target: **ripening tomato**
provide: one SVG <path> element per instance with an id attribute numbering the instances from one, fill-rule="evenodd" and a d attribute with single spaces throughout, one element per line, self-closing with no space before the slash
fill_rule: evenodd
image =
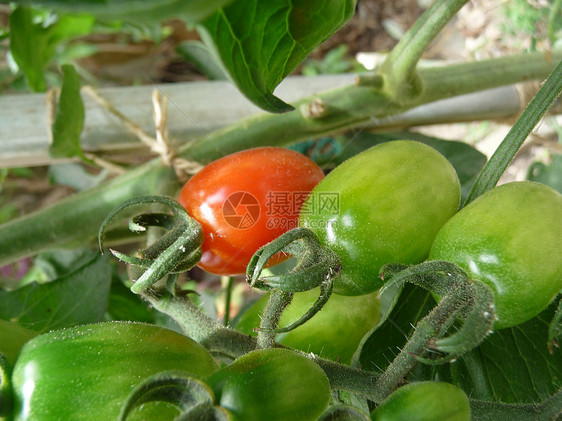
<path id="1" fill-rule="evenodd" d="M 245 274 L 246 267 L 253 254 L 261 247 L 285 232 L 297 226 L 300 209 L 308 194 L 324 177 L 322 170 L 311 160 L 302 154 L 288 149 L 275 147 L 261 147 L 238 152 L 219 159 L 209 164 L 187 182 L 182 189 L 178 200 L 191 216 L 202 225 L 205 237 L 202 249 L 202 256 L 199 266 L 209 272 L 224 275 Z"/>

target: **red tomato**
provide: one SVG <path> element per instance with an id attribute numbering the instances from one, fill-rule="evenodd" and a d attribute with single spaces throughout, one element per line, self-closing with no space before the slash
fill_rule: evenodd
<path id="1" fill-rule="evenodd" d="M 263 147 L 238 152 L 219 159 L 209 164 L 187 182 L 182 189 L 178 200 L 191 216 L 202 225 L 205 237 L 202 249 L 203 253 L 199 266 L 209 272 L 224 275 L 231 275 L 245 273 L 246 267 L 253 254 L 262 246 L 270 242 L 283 233 L 297 226 L 299 214 L 302 204 L 310 192 L 324 177 L 322 170 L 311 160 L 302 154 L 288 149 L 273 147 Z"/>

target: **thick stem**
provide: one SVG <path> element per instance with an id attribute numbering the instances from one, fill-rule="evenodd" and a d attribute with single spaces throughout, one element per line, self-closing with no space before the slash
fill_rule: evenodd
<path id="1" fill-rule="evenodd" d="M 270 348 L 275 346 L 275 333 L 270 331 L 277 328 L 284 309 L 289 305 L 293 297 L 293 293 L 290 293 L 277 290 L 271 290 L 269 300 L 263 314 L 258 333 L 257 344 L 257 348 Z"/>
<path id="2" fill-rule="evenodd" d="M 157 296 L 150 293 L 147 293 L 142 296 L 147 299 L 154 308 L 172 317 L 180 326 L 185 334 L 211 351 L 217 351 L 233 357 L 237 357 L 256 349 L 256 340 L 250 336 L 245 335 L 237 331 L 222 326 L 211 318 L 203 314 L 188 297 L 174 296 L 166 293 L 161 296 Z"/>
<path id="3" fill-rule="evenodd" d="M 381 375 L 371 371 L 361 370 L 331 361 L 319 358 L 314 355 L 308 354 L 303 354 L 310 358 L 322 368 L 329 379 L 331 388 L 335 390 L 345 390 L 367 399 L 373 400 L 375 387 L 376 382 Z"/>
<path id="4" fill-rule="evenodd" d="M 402 96 L 406 86 L 416 84 L 416 66 L 423 53 L 431 42 L 440 32 L 447 23 L 455 16 L 458 11 L 468 0 L 436 0 L 422 15 L 408 31 L 387 57 L 381 68 L 381 72 L 385 77 L 387 83 L 386 92 L 393 96 Z"/>
<path id="5" fill-rule="evenodd" d="M 424 91 L 417 101 L 400 106 L 385 95 L 370 87 L 353 85 L 319 94 L 302 100 L 295 104 L 297 110 L 283 114 L 258 114 L 189 143 L 180 149 L 181 156 L 191 160 L 206 163 L 232 152 L 258 146 L 283 146 L 301 140 L 322 136 L 346 129 L 366 126 L 374 119 L 396 114 L 418 105 L 445 98 L 527 80 L 544 78 L 551 72 L 562 56 L 562 51 L 558 50 L 547 56 L 542 53 L 522 54 L 493 60 L 420 70 L 420 76 L 424 82 Z M 0 265 L 53 248 L 66 247 L 84 243 L 94 238 L 101 223 L 109 212 L 124 201 L 136 196 L 159 193 L 173 194 L 179 186 L 171 169 L 162 167 L 160 160 L 156 159 L 128 173 L 98 187 L 74 195 L 50 207 L 0 226 Z M 324 103 L 328 112 L 318 118 L 308 118 L 299 112 L 300 107 L 319 99 Z"/>

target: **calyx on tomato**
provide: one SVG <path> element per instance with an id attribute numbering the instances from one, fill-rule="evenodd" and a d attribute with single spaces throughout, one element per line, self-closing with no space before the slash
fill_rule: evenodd
<path id="1" fill-rule="evenodd" d="M 270 348 L 253 351 L 240 357 L 230 365 L 212 374 L 208 380 L 214 392 L 217 404 L 231 412 L 241 420 L 248 421 L 286 421 L 312 421 L 317 419 L 327 407 L 330 399 L 330 385 L 324 371 L 314 362 L 292 350 L 276 348 Z"/>
<path id="2" fill-rule="evenodd" d="M 497 317 L 494 327 L 498 329 L 514 326 L 530 319 L 545 309 L 562 288 L 562 195 L 547 186 L 533 182 L 514 182 L 498 186 L 487 192 L 465 207 L 445 224 L 438 234 L 431 249 L 429 258 L 433 260 L 445 260 L 456 264 L 465 270 L 470 277 L 486 283 L 493 290 Z"/>
<path id="3" fill-rule="evenodd" d="M 244 273 L 251 257 L 260 247 L 268 243 L 283 233 L 297 226 L 299 212 L 304 201 L 312 189 L 324 176 L 322 170 L 311 160 L 298 152 L 283 148 L 273 147 L 262 147 L 238 152 L 219 159 L 209 164 L 187 182 L 181 190 L 178 201 L 184 206 L 188 213 L 202 225 L 205 237 L 199 266 L 211 273 L 229 275 Z"/>
<path id="4" fill-rule="evenodd" d="M 361 295 L 380 289 L 382 282 L 377 275 L 384 264 L 393 262 L 408 264 L 420 263 L 426 258 L 434 238 L 441 227 L 458 209 L 460 201 L 460 186 L 455 170 L 446 158 L 434 149 L 417 141 L 398 140 L 377 145 L 351 158 L 336 168 L 314 188 L 303 207 L 300 217 L 300 225 L 314 231 L 325 246 L 336 252 L 341 259 L 342 269 L 335 281 L 334 292 L 345 295 Z"/>
<path id="5" fill-rule="evenodd" d="M 210 354 L 201 346 L 189 338 L 173 331 L 156 326 L 138 323 L 109 322 L 82 326 L 54 331 L 37 336 L 24 345 L 14 367 L 12 378 L 15 405 L 14 420 L 102 420 L 117 419 L 122 405 L 132 388 L 146 377 L 165 370 L 182 370 L 200 377 L 206 377 L 219 368 Z M 162 405 L 159 410 L 164 411 L 172 409 L 160 404 L 154 405 Z M 137 416 L 149 418 L 145 413 L 141 412 Z"/>

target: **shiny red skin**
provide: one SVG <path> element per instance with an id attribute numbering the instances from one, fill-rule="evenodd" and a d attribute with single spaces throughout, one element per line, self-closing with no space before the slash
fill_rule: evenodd
<path id="1" fill-rule="evenodd" d="M 202 225 L 205 236 L 199 266 L 209 272 L 222 275 L 232 275 L 245 273 L 246 267 L 252 255 L 262 246 L 270 242 L 283 233 L 297 226 L 301 206 L 308 193 L 325 177 L 322 170 L 309 158 L 295 151 L 276 147 L 262 147 L 242 151 L 221 158 L 209 164 L 187 182 L 182 189 L 178 200 L 191 216 Z M 238 192 L 248 193 L 255 198 L 259 208 L 259 217 L 250 217 L 251 226 L 245 227 L 234 226 L 232 214 L 226 218 L 223 211 L 228 198 Z M 237 214 L 241 214 L 250 207 L 238 206 L 236 210 Z M 285 198 L 289 198 L 287 207 L 282 202 Z"/>

